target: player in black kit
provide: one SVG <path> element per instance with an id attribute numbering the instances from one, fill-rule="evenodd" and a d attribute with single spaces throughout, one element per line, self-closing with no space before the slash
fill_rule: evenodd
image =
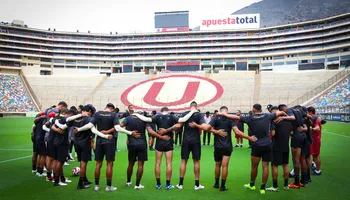
<path id="1" fill-rule="evenodd" d="M 112 186 L 113 163 L 115 159 L 115 139 L 106 139 L 101 137 L 97 137 L 96 143 L 95 158 L 96 162 L 95 175 L 95 191 L 98 191 L 100 188 L 99 184 L 100 172 L 102 166 L 102 162 L 105 156 L 106 157 L 107 163 L 106 176 L 107 182 L 107 186 L 105 190 L 108 192 L 117 190 L 117 188 Z M 119 123 L 119 119 L 117 115 L 113 112 L 115 108 L 113 104 L 109 103 L 106 107 L 104 111 L 99 111 L 95 113 L 88 124 L 80 128 L 75 128 L 74 133 L 76 134 L 81 131 L 85 131 L 90 129 L 94 133 L 96 124 L 99 132 L 107 131 L 113 133 L 116 131 L 137 137 L 140 135 L 134 131 L 128 131 L 120 127 Z"/>
<path id="2" fill-rule="evenodd" d="M 247 123 L 250 129 L 251 129 L 252 135 L 256 137 L 257 141 L 252 143 L 251 159 L 252 165 L 250 183 L 243 186 L 246 188 L 252 190 L 256 190 L 255 183 L 256 178 L 258 171 L 258 167 L 261 159 L 262 161 L 263 172 L 262 177 L 262 184 L 260 188 L 260 193 L 265 194 L 266 183 L 268 178 L 269 172 L 269 163 L 271 160 L 271 148 L 270 131 L 270 127 L 271 121 L 275 119 L 277 115 L 278 116 L 282 115 L 286 115 L 284 111 L 279 111 L 276 113 L 270 114 L 262 113 L 262 108 L 260 104 L 255 104 L 253 107 L 253 116 L 240 116 L 240 117 L 223 113 L 218 113 L 231 119 L 237 120 L 241 120 L 242 122 Z"/>
<path id="3" fill-rule="evenodd" d="M 158 137 L 156 141 L 156 147 L 155 145 L 156 153 L 155 173 L 156 179 L 156 188 L 161 189 L 160 173 L 160 169 L 163 153 L 166 158 L 166 189 L 168 190 L 174 188 L 174 187 L 170 182 L 172 174 L 172 169 L 173 147 L 173 132 L 168 132 L 162 136 L 166 137 Z M 169 110 L 166 106 L 161 109 L 161 114 L 152 116 L 152 118 L 146 118 L 142 116 L 136 115 L 146 122 L 151 122 L 156 125 L 160 129 L 167 129 L 179 122 L 183 122 L 187 120 L 192 116 L 193 112 L 191 112 L 182 118 L 178 118 L 174 115 L 168 113 Z M 152 133 L 152 135 L 157 135 L 152 129 L 147 132 Z"/>
<path id="4" fill-rule="evenodd" d="M 253 136 L 248 136 L 241 132 L 237 126 L 234 120 L 228 118 L 224 116 L 216 116 L 211 119 L 210 123 L 208 124 L 199 125 L 193 122 L 189 126 L 199 128 L 206 131 L 212 132 L 214 135 L 214 159 L 216 163 L 215 172 L 215 181 L 214 188 L 220 188 L 220 191 L 224 191 L 228 190 L 226 187 L 226 181 L 228 174 L 228 167 L 230 159 L 231 154 L 233 150 L 232 139 L 232 130 L 238 135 L 242 138 L 248 139 L 252 141 L 256 141 L 256 138 Z M 225 105 L 220 108 L 220 113 L 228 113 L 228 109 Z M 221 171 L 222 169 L 221 182 L 221 186 L 219 186 L 219 180 Z"/>

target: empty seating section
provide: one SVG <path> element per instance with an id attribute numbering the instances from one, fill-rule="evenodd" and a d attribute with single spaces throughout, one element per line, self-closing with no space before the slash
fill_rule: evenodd
<path id="1" fill-rule="evenodd" d="M 285 103 L 287 104 L 295 100 L 307 92 L 315 88 L 332 77 L 338 73 L 338 71 L 308 71 L 302 72 L 275 72 L 274 73 L 268 72 L 261 72 L 260 102 L 263 105 L 271 104 L 276 105 L 281 103 Z"/>
<path id="2" fill-rule="evenodd" d="M 29 83 L 42 105 L 43 109 L 47 108 L 53 105 L 57 105 L 58 102 L 63 100 L 67 102 L 69 106 L 73 105 L 75 106 L 83 103 L 84 99 L 89 96 L 94 89 L 102 80 L 105 75 L 94 75 L 72 76 L 68 75 L 56 76 L 55 75 L 49 76 L 31 75 L 27 75 L 26 77 Z"/>
<path id="3" fill-rule="evenodd" d="M 338 83 L 332 88 L 326 91 L 318 97 L 309 103 L 307 104 L 309 105 L 320 108 L 321 107 L 325 108 L 330 107 L 335 107 L 342 108 L 348 106 L 350 106 L 350 76 L 349 76 Z"/>
<path id="4" fill-rule="evenodd" d="M 35 105 L 21 81 L 20 77 L 16 75 L 2 74 L 0 74 L 0 112 L 36 112 L 37 110 L 36 106 Z"/>

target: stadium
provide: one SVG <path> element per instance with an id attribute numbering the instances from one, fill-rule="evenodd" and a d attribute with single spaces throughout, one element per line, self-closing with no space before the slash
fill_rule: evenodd
<path id="1" fill-rule="evenodd" d="M 201 113 L 208 111 L 212 113 L 222 106 L 228 106 L 230 114 L 240 110 L 246 116 L 256 102 L 261 104 L 264 112 L 269 112 L 264 108 L 269 104 L 275 105 L 286 104 L 291 107 L 296 105 L 313 106 L 321 118 L 327 120 L 322 131 L 322 158 L 324 175 L 313 178 L 312 184 L 300 190 L 267 194 L 269 199 L 295 199 L 304 198 L 313 199 L 348 198 L 348 191 L 343 189 L 348 179 L 343 173 L 349 163 L 347 149 L 350 137 L 350 50 L 350 12 L 320 19 L 267 27 L 249 26 L 238 29 L 226 28 L 210 29 L 221 24 L 220 19 L 204 20 L 203 28 L 199 30 L 184 28 L 180 25 L 176 30 L 189 30 L 185 31 L 123 34 L 117 33 L 101 34 L 77 32 L 68 32 L 52 29 L 45 30 L 28 26 L 21 22 L 0 22 L 0 136 L 0 164 L 3 178 L 0 182 L 0 192 L 5 199 L 25 198 L 30 199 L 45 199 L 55 197 L 59 199 L 74 198 L 113 198 L 116 194 L 119 198 L 160 199 L 199 199 L 228 198 L 249 199 L 258 198 L 258 193 L 245 191 L 243 186 L 249 179 L 250 160 L 248 142 L 244 141 L 244 149 L 234 149 L 229 170 L 228 186 L 230 190 L 226 193 L 218 193 L 211 187 L 214 177 L 213 147 L 203 145 L 202 156 L 201 182 L 207 188 L 197 194 L 191 189 L 194 176 L 191 171 L 193 164 L 189 162 L 185 182 L 186 188 L 182 191 L 157 191 L 154 187 L 154 164 L 155 157 L 152 152 L 148 152 L 149 158 L 145 165 L 143 183 L 147 187 L 142 191 L 134 191 L 129 188 L 124 188 L 127 154 L 126 135 L 119 134 L 118 151 L 114 168 L 113 182 L 118 188 L 117 194 L 108 193 L 99 194 L 88 190 L 76 191 L 75 187 L 78 179 L 70 176 L 73 167 L 79 167 L 78 161 L 69 162 L 69 166 L 64 167 L 65 174 L 75 183 L 64 188 L 56 188 L 30 173 L 32 146 L 30 134 L 34 118 L 38 113 L 62 101 L 72 106 L 91 104 L 98 110 L 103 110 L 108 103 L 112 103 L 123 112 L 131 104 L 135 109 L 150 112 L 154 110 L 159 113 L 164 106 L 178 115 L 190 109 L 190 103 L 195 100 Z M 173 182 L 178 181 L 180 161 L 180 147 L 176 146 L 174 150 L 173 173 Z M 86 175 L 92 180 L 95 161 L 91 161 Z M 236 21 L 232 18 L 222 19 L 222 26 L 232 25 Z M 259 13 L 250 21 L 258 24 Z M 240 17 L 248 23 L 248 15 Z M 103 165 L 101 180 L 105 180 Z M 257 181 L 260 185 L 261 177 L 259 173 Z M 267 185 L 272 185 L 270 176 Z M 290 160 L 289 165 L 292 170 L 293 165 Z M 165 172 L 164 163 L 161 170 Z"/>

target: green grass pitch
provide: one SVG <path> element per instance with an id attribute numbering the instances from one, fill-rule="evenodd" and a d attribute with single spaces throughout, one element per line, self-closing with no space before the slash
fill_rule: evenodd
<path id="1" fill-rule="evenodd" d="M 203 191 L 193 191 L 194 184 L 193 163 L 189 162 L 184 181 L 184 190 L 180 191 L 176 188 L 170 191 L 156 189 L 154 171 L 154 153 L 149 151 L 149 160 L 145 165 L 144 175 L 141 182 L 146 188 L 137 192 L 131 187 L 125 187 L 126 178 L 127 156 L 125 141 L 126 136 L 121 133 L 118 144 L 121 152 L 116 153 L 116 160 L 114 166 L 113 185 L 118 187 L 117 191 L 108 193 L 103 190 L 96 192 L 91 188 L 86 190 L 76 191 L 78 177 L 71 177 L 71 168 L 79 166 L 78 162 L 70 162 L 70 166 L 64 167 L 65 173 L 73 182 L 66 187 L 53 187 L 51 183 L 45 182 L 45 178 L 40 178 L 31 173 L 31 162 L 32 146 L 30 138 L 30 131 L 33 120 L 32 118 L 0 118 L 0 199 L 94 199 L 154 199 L 202 199 L 267 199 L 271 200 L 278 199 L 308 200 L 312 199 L 325 200 L 336 198 L 337 200 L 348 199 L 350 194 L 348 187 L 349 180 L 349 164 L 350 124 L 330 122 L 323 126 L 322 147 L 322 176 L 312 178 L 312 183 L 299 190 L 283 191 L 276 193 L 268 192 L 263 196 L 257 191 L 249 191 L 243 188 L 244 184 L 249 183 L 250 165 L 250 151 L 247 147 L 247 140 L 243 149 L 234 149 L 230 163 L 227 184 L 229 191 L 225 192 L 220 192 L 212 187 L 214 180 L 213 146 L 206 146 L 202 148 L 201 171 L 200 183 L 206 187 Z M 180 154 L 180 148 L 176 147 L 174 151 L 172 184 L 177 185 L 179 178 Z M 96 163 L 93 161 L 88 164 L 88 178 L 93 181 L 93 173 Z M 100 184 L 104 190 L 105 184 L 105 164 L 101 174 Z M 161 182 L 165 186 L 165 162 L 163 158 Z M 260 187 L 261 179 L 261 171 L 260 169 L 256 184 Z M 279 179 L 280 190 L 283 183 L 282 174 L 280 170 Z M 272 182 L 270 175 L 267 186 L 271 186 Z M 135 184 L 135 169 L 132 180 Z"/>

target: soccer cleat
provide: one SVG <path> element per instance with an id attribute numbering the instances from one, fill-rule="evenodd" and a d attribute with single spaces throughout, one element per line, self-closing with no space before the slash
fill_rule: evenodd
<path id="1" fill-rule="evenodd" d="M 266 188 L 266 191 L 278 192 L 280 190 L 278 188 L 270 187 L 271 188 Z"/>
<path id="2" fill-rule="evenodd" d="M 52 182 L 54 180 L 53 177 L 48 178 L 50 177 L 46 177 L 46 181 L 48 182 Z"/>
<path id="3" fill-rule="evenodd" d="M 99 191 L 100 189 L 99 185 L 95 185 L 94 189 L 95 191 Z"/>
<path id="4" fill-rule="evenodd" d="M 215 184 L 214 183 L 213 188 L 219 189 L 220 188 L 219 184 Z"/>
<path id="5" fill-rule="evenodd" d="M 183 189 L 183 185 L 181 185 L 177 184 L 176 187 L 181 190 Z"/>
<path id="6" fill-rule="evenodd" d="M 36 174 L 36 176 L 41 177 L 42 177 L 42 173 L 41 175 L 38 171 Z"/>
<path id="7" fill-rule="evenodd" d="M 65 161 L 64 166 L 68 166 L 70 165 L 66 162 Z"/>
<path id="8" fill-rule="evenodd" d="M 236 144 L 235 147 L 238 148 L 240 147 L 239 144 Z"/>
<path id="9" fill-rule="evenodd" d="M 196 190 L 201 190 L 205 188 L 204 186 L 200 185 L 199 186 L 195 186 L 194 189 L 194 190 L 198 191 Z"/>
<path id="10" fill-rule="evenodd" d="M 312 175 L 317 176 L 323 175 L 322 174 L 322 172 L 321 171 L 317 172 L 316 170 L 312 172 Z"/>
<path id="11" fill-rule="evenodd" d="M 89 181 L 84 181 L 84 185 L 91 185 L 93 183 Z"/>
<path id="12" fill-rule="evenodd" d="M 306 187 L 306 185 L 302 183 L 299 183 L 300 187 Z"/>
<path id="13" fill-rule="evenodd" d="M 76 161 L 72 158 L 69 158 L 68 161 L 69 162 L 71 162 Z"/>
<path id="14" fill-rule="evenodd" d="M 134 188 L 135 190 L 139 190 L 144 188 L 144 186 L 140 184 L 139 186 L 135 186 Z"/>
<path id="15" fill-rule="evenodd" d="M 47 173 L 42 173 L 41 175 L 42 177 L 46 177 L 47 175 Z"/>
<path id="16" fill-rule="evenodd" d="M 87 185 L 81 185 L 79 186 L 78 184 L 77 188 L 78 190 L 83 189 L 87 189 L 91 186 Z"/>
<path id="17" fill-rule="evenodd" d="M 66 178 L 65 179 L 64 183 L 71 183 L 72 181 Z M 63 182 L 63 181 L 62 180 L 62 182 Z"/>
<path id="18" fill-rule="evenodd" d="M 132 184 L 132 182 L 127 182 L 126 185 L 128 187 L 130 187 Z"/>
<path id="19" fill-rule="evenodd" d="M 243 145 L 241 143 L 240 148 L 243 148 Z"/>
<path id="20" fill-rule="evenodd" d="M 172 185 L 168 185 L 164 188 L 167 190 L 170 190 L 174 188 L 174 186 Z"/>
<path id="21" fill-rule="evenodd" d="M 37 174 L 37 170 L 32 170 L 31 172 L 35 174 L 36 172 Z"/>
<path id="22" fill-rule="evenodd" d="M 297 185 L 293 183 L 292 183 L 288 185 L 290 189 L 291 188 L 296 189 L 300 189 L 300 185 Z"/>
<path id="23" fill-rule="evenodd" d="M 156 186 L 156 190 L 157 188 L 158 190 L 162 188 L 162 185 L 158 184 L 160 185 L 157 184 Z"/>
<path id="24" fill-rule="evenodd" d="M 265 194 L 266 193 L 264 189 L 259 189 L 260 193 L 261 194 Z"/>
<path id="25" fill-rule="evenodd" d="M 110 192 L 118 190 L 116 189 L 118 188 L 111 186 L 107 186 L 105 190 L 106 192 Z"/>
<path id="26" fill-rule="evenodd" d="M 220 191 L 223 192 L 228 190 L 228 188 L 224 187 L 220 187 Z"/>
<path id="27" fill-rule="evenodd" d="M 284 186 L 284 190 L 287 191 L 291 190 L 290 189 L 289 186 Z"/>
<path id="28" fill-rule="evenodd" d="M 57 186 L 67 186 L 67 184 L 62 182 L 58 182 L 60 183 L 55 183 L 52 185 Z"/>
<path id="29" fill-rule="evenodd" d="M 256 187 L 254 186 L 250 186 L 250 184 L 246 184 L 245 183 L 244 188 L 251 190 L 256 190 Z"/>

